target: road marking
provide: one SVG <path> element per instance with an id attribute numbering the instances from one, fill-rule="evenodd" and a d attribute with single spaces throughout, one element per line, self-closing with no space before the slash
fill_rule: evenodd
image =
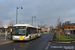
<path id="1" fill-rule="evenodd" d="M 49 44 L 48 45 L 49 47 Z"/>
<path id="2" fill-rule="evenodd" d="M 50 44 L 50 42 L 49 42 L 45 50 L 48 50 L 48 48 Z"/>
<path id="3" fill-rule="evenodd" d="M 23 45 L 19 46 L 22 47 L 23 47 Z"/>
<path id="4" fill-rule="evenodd" d="M 46 50 L 49 48 L 47 47 L 46 47 Z"/>
<path id="5" fill-rule="evenodd" d="M 16 50 L 15 48 L 14 50 Z"/>
<path id="6" fill-rule="evenodd" d="M 12 43 L 14 41 L 8 41 L 10 42 L 5 42 L 0 44 L 0 45 L 9 44 L 7 43 Z"/>
<path id="7" fill-rule="evenodd" d="M 50 42 L 49 43 L 50 45 Z"/>

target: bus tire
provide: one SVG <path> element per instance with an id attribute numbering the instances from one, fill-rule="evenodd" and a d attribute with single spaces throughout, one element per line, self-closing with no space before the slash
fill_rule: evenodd
<path id="1" fill-rule="evenodd" d="M 31 40 L 31 36 L 30 35 L 29 40 Z"/>

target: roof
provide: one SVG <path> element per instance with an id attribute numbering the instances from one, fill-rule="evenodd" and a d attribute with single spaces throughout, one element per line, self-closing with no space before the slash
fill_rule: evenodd
<path id="1" fill-rule="evenodd" d="M 17 24 L 13 26 L 25 26 L 30 27 L 39 28 L 40 30 L 40 27 L 35 26 L 37 27 L 27 24 Z"/>
<path id="2" fill-rule="evenodd" d="M 71 23 L 73 24 L 66 24 L 63 26 L 75 26 L 75 23 Z"/>
<path id="3" fill-rule="evenodd" d="M 72 23 L 72 25 L 75 25 L 75 23 Z"/>
<path id="4" fill-rule="evenodd" d="M 27 24 L 16 24 L 13 26 L 25 26 L 34 27 L 34 26 Z"/>

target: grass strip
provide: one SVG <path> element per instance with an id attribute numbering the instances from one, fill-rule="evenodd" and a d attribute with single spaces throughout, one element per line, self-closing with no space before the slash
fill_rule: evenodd
<path id="1" fill-rule="evenodd" d="M 60 34 L 60 39 L 58 33 L 57 35 L 55 34 L 53 38 L 54 41 L 68 41 L 75 40 L 75 38 L 71 38 L 69 35 L 67 39 L 67 36 L 65 35 Z"/>

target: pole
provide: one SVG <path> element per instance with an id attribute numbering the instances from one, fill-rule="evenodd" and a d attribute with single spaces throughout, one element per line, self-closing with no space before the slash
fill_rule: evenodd
<path id="1" fill-rule="evenodd" d="M 67 39 L 68 37 L 68 29 L 67 31 Z"/>
<path id="2" fill-rule="evenodd" d="M 73 29 L 72 31 L 72 39 L 73 37 Z"/>
<path id="3" fill-rule="evenodd" d="M 38 35 L 38 26 L 37 28 L 37 37 Z"/>
<path id="4" fill-rule="evenodd" d="M 12 29 L 10 29 L 11 35 L 11 41 L 12 39 Z"/>
<path id="5" fill-rule="evenodd" d="M 32 26 L 33 24 L 33 15 L 32 17 Z"/>
<path id="6" fill-rule="evenodd" d="M 17 21 L 18 13 L 18 5 L 16 8 L 16 23 L 17 25 Z"/>
<path id="7" fill-rule="evenodd" d="M 6 39 L 6 27 L 5 29 L 5 41 Z"/>

